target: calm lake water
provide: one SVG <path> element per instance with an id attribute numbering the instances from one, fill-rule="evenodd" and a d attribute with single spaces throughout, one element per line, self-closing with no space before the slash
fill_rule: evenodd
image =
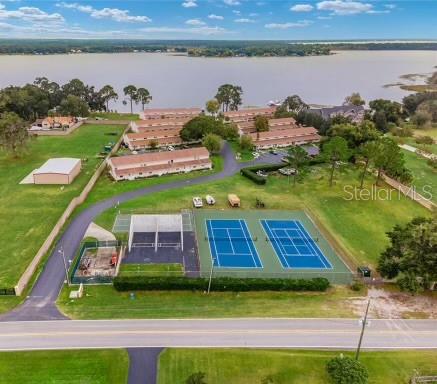
<path id="1" fill-rule="evenodd" d="M 357 90 L 367 100 L 378 98 L 386 98 L 399 100 L 408 93 L 396 87 L 383 88 L 383 85 L 402 81 L 399 76 L 412 73 L 432 73 L 437 65 L 437 52 L 427 51 L 389 51 L 379 52 L 357 51 L 348 51 L 329 56 L 294 58 L 195 58 L 149 53 L 102 54 L 57 55 L 51 56 L 0 56 L 0 87 L 11 85 L 21 85 L 27 82 L 32 82 L 36 76 L 45 76 L 52 80 L 62 83 L 76 77 L 99 88 L 107 83 L 113 85 L 121 96 L 117 104 L 112 104 L 111 109 L 128 110 L 122 103 L 122 88 L 129 84 L 148 88 L 153 96 L 151 107 L 189 106 L 203 106 L 206 100 L 213 97 L 218 86 L 224 83 L 231 83 L 241 85 L 244 91 L 244 104 L 263 106 L 270 100 L 280 99 L 292 94 L 299 94 L 307 103 L 322 104 L 337 104 L 342 102 L 345 96 Z"/>

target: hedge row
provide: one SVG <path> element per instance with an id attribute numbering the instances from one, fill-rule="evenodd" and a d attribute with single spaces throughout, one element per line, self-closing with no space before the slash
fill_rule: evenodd
<path id="1" fill-rule="evenodd" d="M 254 291 L 326 291 L 330 284 L 326 278 L 301 279 L 282 279 L 244 278 L 217 277 L 213 279 L 211 289 L 215 291 L 231 291 L 235 292 Z M 121 291 L 156 290 L 182 290 L 205 291 L 208 286 L 208 279 L 204 278 L 170 277 L 125 276 L 119 276 L 115 278 L 113 283 L 116 290 Z"/>
<path id="2" fill-rule="evenodd" d="M 270 172 L 276 171 L 281 168 L 282 168 L 286 165 L 284 164 L 276 164 L 272 165 L 263 165 L 248 167 L 241 169 L 241 174 L 255 182 L 256 184 L 263 185 L 266 183 L 266 178 L 260 176 L 255 173 L 259 171 Z"/>

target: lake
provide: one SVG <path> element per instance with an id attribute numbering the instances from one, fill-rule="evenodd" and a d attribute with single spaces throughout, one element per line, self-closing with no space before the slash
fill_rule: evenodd
<path id="1" fill-rule="evenodd" d="M 44 76 L 59 83 L 63 83 L 73 78 L 79 78 L 86 83 L 94 85 L 98 88 L 106 84 L 111 84 L 118 91 L 120 98 L 117 104 L 112 103 L 110 108 L 127 111 L 128 107 L 122 105 L 122 88 L 128 84 L 148 88 L 154 98 L 150 106 L 157 107 L 179 107 L 203 106 L 205 101 L 213 97 L 219 85 L 226 83 L 241 85 L 244 92 L 244 105 L 263 106 L 270 100 L 282 99 L 288 95 L 299 94 L 307 103 L 318 104 L 340 104 L 346 95 L 358 91 L 367 100 L 378 98 L 385 98 L 399 100 L 408 93 L 397 87 L 382 87 L 386 85 L 403 81 L 398 76 L 414 73 L 432 73 L 437 65 L 437 51 L 343 51 L 334 55 L 313 57 L 263 58 L 196 58 L 156 53 L 78 54 L 72 55 L 28 56 L 0 56 L 0 87 L 11 85 L 22 85 L 33 80 L 38 76 Z"/>

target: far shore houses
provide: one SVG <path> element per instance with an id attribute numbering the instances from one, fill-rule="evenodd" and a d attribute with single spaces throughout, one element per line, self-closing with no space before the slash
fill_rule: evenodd
<path id="1" fill-rule="evenodd" d="M 211 169 L 212 163 L 209 157 L 209 153 L 207 149 L 203 147 L 192 148 L 172 151 L 152 152 L 141 154 L 122 156 L 110 158 L 107 162 L 111 176 L 116 180 L 135 180 L 133 179 L 155 176 L 160 176 L 165 174 L 189 172 L 194 170 Z"/>

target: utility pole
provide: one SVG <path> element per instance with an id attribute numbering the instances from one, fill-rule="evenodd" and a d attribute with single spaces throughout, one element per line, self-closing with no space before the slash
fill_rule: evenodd
<path id="1" fill-rule="evenodd" d="M 210 272 L 208 288 L 207 293 L 208 295 L 210 292 L 210 291 L 212 280 L 214 265 L 216 259 L 213 256 L 212 261 L 212 263 Z"/>
<path id="2" fill-rule="evenodd" d="M 362 327 L 359 340 L 358 347 L 357 347 L 355 359 L 358 360 L 362 342 L 366 325 L 368 325 L 367 318 L 370 305 L 370 300 L 369 298 L 367 305 L 364 318 L 360 320 Z"/>
<path id="3" fill-rule="evenodd" d="M 63 260 L 65 272 L 67 283 L 68 286 L 70 286 L 70 279 L 69 277 L 67 263 L 65 259 L 65 253 L 63 248 L 61 245 L 61 247 L 58 251 L 61 255 Z"/>

